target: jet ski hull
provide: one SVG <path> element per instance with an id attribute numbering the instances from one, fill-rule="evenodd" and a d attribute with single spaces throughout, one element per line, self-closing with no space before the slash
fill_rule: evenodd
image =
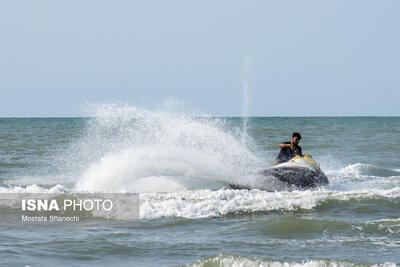
<path id="1" fill-rule="evenodd" d="M 302 188 L 313 188 L 327 185 L 329 182 L 327 177 L 322 171 L 318 170 L 313 170 L 308 168 L 302 167 L 291 167 L 284 166 L 280 167 L 263 170 L 261 173 L 265 176 L 272 176 L 283 182 L 287 183 L 287 184 Z"/>
<path id="2" fill-rule="evenodd" d="M 268 177 L 272 177 L 291 186 L 306 189 L 319 187 L 328 185 L 329 182 L 327 176 L 323 172 L 318 164 L 313 161 L 311 155 L 305 154 L 301 156 L 297 156 L 293 158 L 288 162 L 282 163 L 260 171 L 259 174 Z M 236 189 L 251 189 L 247 186 L 239 185 L 235 184 L 230 184 L 231 188 Z"/>

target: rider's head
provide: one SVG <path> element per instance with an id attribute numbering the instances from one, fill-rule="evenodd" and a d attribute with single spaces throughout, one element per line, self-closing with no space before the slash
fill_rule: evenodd
<path id="1" fill-rule="evenodd" d="M 297 145 L 300 141 L 301 140 L 301 136 L 300 133 L 294 132 L 292 135 L 292 143 Z"/>

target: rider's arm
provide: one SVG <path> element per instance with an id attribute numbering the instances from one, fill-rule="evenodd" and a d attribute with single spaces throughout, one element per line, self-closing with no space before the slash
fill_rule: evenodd
<path id="1" fill-rule="evenodd" d="M 285 143 L 282 143 L 278 145 L 280 146 L 278 147 L 282 148 L 289 147 L 290 146 L 290 142 L 289 144 Z"/>
<path id="2" fill-rule="evenodd" d="M 276 160 L 272 163 L 270 164 L 273 166 L 278 164 L 282 162 L 281 161 L 277 159 L 278 160 Z"/>

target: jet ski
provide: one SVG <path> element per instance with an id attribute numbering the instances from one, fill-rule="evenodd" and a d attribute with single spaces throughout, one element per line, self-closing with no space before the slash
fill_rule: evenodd
<path id="1" fill-rule="evenodd" d="M 276 165 L 260 171 L 259 174 L 268 177 L 273 177 L 284 183 L 288 185 L 297 187 L 303 189 L 307 189 L 314 188 L 322 186 L 326 186 L 329 182 L 327 176 L 323 172 L 320 167 L 317 163 L 313 161 L 311 155 L 307 154 L 297 155 L 287 162 Z M 234 184 L 230 184 L 231 189 L 251 189 L 251 187 Z"/>
<path id="2" fill-rule="evenodd" d="M 261 171 L 261 174 L 265 176 L 272 176 L 283 182 L 287 183 L 287 184 L 302 188 L 313 188 L 327 185 L 329 182 L 327 176 L 323 172 L 318 164 L 313 161 L 311 155 L 307 154 L 297 155 L 287 162 L 276 165 L 269 168 Z"/>

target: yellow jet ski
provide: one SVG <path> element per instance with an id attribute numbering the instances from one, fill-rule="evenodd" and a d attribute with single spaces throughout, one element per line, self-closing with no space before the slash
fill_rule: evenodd
<path id="1" fill-rule="evenodd" d="M 272 176 L 285 183 L 296 186 L 302 188 L 313 188 L 327 185 L 329 182 L 327 176 L 323 172 L 318 164 L 313 161 L 311 155 L 307 154 L 297 155 L 287 162 L 276 165 L 269 168 L 261 171 L 261 174 L 265 176 Z"/>

